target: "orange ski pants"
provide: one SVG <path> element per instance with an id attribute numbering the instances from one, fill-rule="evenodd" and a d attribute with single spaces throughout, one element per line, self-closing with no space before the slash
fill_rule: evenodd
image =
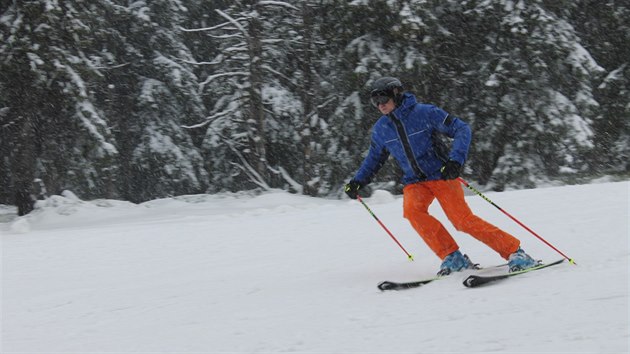
<path id="1" fill-rule="evenodd" d="M 412 226 L 436 255 L 441 259 L 460 248 L 452 236 L 436 218 L 428 214 L 428 209 L 433 200 L 437 199 L 449 220 L 457 230 L 467 233 L 496 251 L 505 259 L 519 248 L 520 241 L 516 238 L 473 214 L 465 200 L 463 189 L 457 180 L 435 180 L 411 184 L 404 187 L 403 207 L 404 217 L 409 220 Z"/>

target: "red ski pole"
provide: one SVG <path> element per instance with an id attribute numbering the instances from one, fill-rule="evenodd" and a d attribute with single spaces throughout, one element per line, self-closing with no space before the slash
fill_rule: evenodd
<path id="1" fill-rule="evenodd" d="M 522 227 L 528 231 L 543 242 L 548 246 L 557 252 L 565 258 L 572 264 L 578 265 L 574 260 L 575 259 L 570 258 L 551 244 L 544 239 L 531 229 L 493 202 L 487 197 L 480 192 L 463 179 L 460 177 L 457 179 L 465 186 L 484 199 Z"/>
<path id="2" fill-rule="evenodd" d="M 405 250 L 405 249 L 401 244 L 395 237 L 380 220 L 371 210 L 358 194 L 357 199 L 366 209 L 374 218 L 380 225 L 388 234 L 403 251 L 407 256 L 410 261 L 414 260 L 413 256 Z"/>

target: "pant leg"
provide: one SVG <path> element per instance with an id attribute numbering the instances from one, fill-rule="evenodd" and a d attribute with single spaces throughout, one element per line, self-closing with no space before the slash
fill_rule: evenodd
<path id="1" fill-rule="evenodd" d="M 446 215 L 457 230 L 467 233 L 488 246 L 500 254 L 503 258 L 507 259 L 509 255 L 517 250 L 520 244 L 520 240 L 473 214 L 464 197 L 463 188 L 457 180 L 450 180 L 448 181 L 433 181 L 429 182 L 435 196 L 440 203 Z"/>
<path id="2" fill-rule="evenodd" d="M 429 247 L 440 259 L 444 259 L 447 255 L 459 249 L 458 245 L 450 234 L 438 220 L 427 213 L 430 205 L 435 198 L 432 191 L 424 185 L 427 181 L 406 186 L 403 191 L 403 207 L 404 217 L 408 219 L 413 227 Z"/>

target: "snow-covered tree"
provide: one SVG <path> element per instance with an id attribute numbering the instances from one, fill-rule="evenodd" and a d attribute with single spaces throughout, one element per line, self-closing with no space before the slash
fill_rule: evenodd
<path id="1" fill-rule="evenodd" d="M 100 100 L 109 112 L 112 128 L 120 147 L 120 179 L 126 182 L 120 186 L 123 198 L 134 201 L 142 201 L 157 197 L 204 191 L 208 185 L 208 177 L 202 156 L 194 144 L 193 139 L 183 126 L 199 120 L 206 113 L 197 86 L 198 80 L 191 65 L 192 55 L 180 35 L 179 27 L 188 14 L 183 2 L 178 0 L 159 0 L 155 1 L 136 1 L 127 6 L 104 0 L 98 26 L 102 31 L 103 53 L 110 63 L 99 92 Z M 109 27 L 112 22 L 117 26 Z"/>
<path id="2" fill-rule="evenodd" d="M 182 126 L 203 116 L 203 104 L 197 92 L 196 78 L 186 63 L 192 57 L 173 29 L 187 11 L 179 0 L 143 2 L 74 0 L 70 1 L 44 1 L 12 2 L 0 17 L 3 39 L 0 47 L 2 75 L 0 82 L 3 136 L 3 166 L 8 166 L 10 182 L 19 198 L 24 201 L 32 200 L 34 179 L 39 179 L 49 192 L 56 193 L 68 188 L 85 198 L 98 197 L 120 197 L 128 200 L 139 201 L 162 196 L 203 191 L 207 185 L 207 178 L 200 155 Z"/>
<path id="3" fill-rule="evenodd" d="M 593 147 L 593 131 L 591 118 L 598 107 L 593 95 L 594 80 L 603 70 L 583 47 L 572 26 L 563 18 L 545 8 L 543 1 L 506 1 L 496 2 L 464 1 L 462 10 L 467 22 L 484 32 L 475 32 L 484 37 L 465 78 L 482 88 L 476 95 L 477 104 L 468 106 L 474 115 L 475 141 L 472 168 L 481 182 L 492 181 L 498 190 L 508 185 L 534 186 L 538 179 L 589 170 L 585 153 Z"/>
<path id="4" fill-rule="evenodd" d="M 87 2 L 28 1 L 11 3 L 0 16 L 2 38 L 0 48 L 0 105 L 5 113 L 1 116 L 3 158 L 8 159 L 10 185 L 14 188 L 15 202 L 19 207 L 21 214 L 29 212 L 33 205 L 33 183 L 36 178 L 43 181 L 49 191 L 58 191 L 68 188 L 94 190 L 94 195 L 103 195 L 111 185 L 112 160 L 118 153 L 111 130 L 102 111 L 96 105 L 91 82 L 101 76 L 98 59 L 91 50 L 94 44 L 89 27 L 85 21 L 84 15 L 93 9 Z"/>
<path id="5" fill-rule="evenodd" d="M 336 156 L 327 152 L 332 143 L 329 120 L 339 98 L 338 80 L 334 66 L 331 66 L 331 59 L 336 57 L 334 49 L 336 48 L 333 39 L 326 41 L 324 31 L 330 24 L 316 21 L 334 1 L 322 1 L 316 2 L 303 0 L 298 2 L 293 2 L 296 8 L 290 17 L 284 17 L 283 21 L 274 21 L 274 32 L 281 40 L 278 44 L 278 49 L 269 64 L 275 73 L 273 80 L 276 85 L 265 94 L 269 109 L 274 113 L 269 119 L 274 128 L 269 129 L 269 144 L 268 155 L 271 167 L 275 174 L 282 176 L 287 187 L 304 194 L 315 196 L 325 194 L 337 187 L 330 184 L 332 173 L 332 167 L 338 164 Z M 277 13 L 278 18 L 282 18 L 282 13 Z"/>
<path id="6" fill-rule="evenodd" d="M 598 173 L 619 172 L 630 172 L 630 45 L 630 24 L 627 20 L 630 16 L 630 5 L 624 1 L 607 0 L 598 2 L 581 1 L 572 3 L 568 7 L 572 23 L 582 39 L 584 46 L 595 59 L 606 71 L 595 90 L 595 98 L 600 105 L 597 114 L 593 117 L 595 134 L 594 141 L 594 148 L 591 152 L 589 160 L 594 171 Z"/>
<path id="7" fill-rule="evenodd" d="M 223 9 L 215 9 L 221 20 L 203 27 L 183 29 L 189 33 L 203 32 L 219 49 L 212 60 L 199 61 L 199 65 L 204 65 L 207 77 L 199 89 L 211 94 L 207 100 L 213 108 L 204 121 L 190 127 L 206 129 L 205 147 L 214 184 L 217 188 L 236 189 L 255 187 L 265 188 L 278 187 L 315 196 L 325 184 L 321 176 L 325 168 L 317 157 L 324 153 L 316 132 L 326 125 L 317 110 L 326 105 L 327 95 L 320 95 L 326 80 L 319 74 L 321 62 L 316 56 L 321 37 L 314 23 L 314 5 L 307 1 L 292 3 L 277 1 L 238 1 Z"/>
<path id="8" fill-rule="evenodd" d="M 207 152 L 213 185 L 241 189 L 244 183 L 253 183 L 259 187 L 268 188 L 266 145 L 265 113 L 262 98 L 264 56 L 266 51 L 262 30 L 265 4 L 254 1 L 237 1 L 225 9 L 215 9 L 223 22 L 203 28 L 194 28 L 182 29 L 186 32 L 205 32 L 213 43 L 220 47 L 217 56 L 210 61 L 194 62 L 203 65 L 211 66 L 204 81 L 200 83 L 199 91 L 209 94 L 213 108 L 203 121 L 189 128 L 206 128 L 204 147 Z"/>
<path id="9" fill-rule="evenodd" d="M 67 188 L 83 198 L 107 197 L 138 201 L 164 196 L 207 191 L 280 188 L 310 195 L 334 195 L 354 173 L 369 146 L 370 128 L 379 114 L 368 102 L 369 86 L 377 77 L 395 75 L 423 102 L 435 104 L 471 123 L 474 135 L 466 175 L 492 188 L 534 186 L 543 179 L 569 180 L 593 173 L 627 173 L 630 168 L 630 45 L 629 7 L 624 1 L 478 0 L 357 0 L 342 2 L 331 0 L 270 1 L 266 0 L 133 0 L 5 0 L 0 5 L 0 203 L 18 204 L 22 214 L 32 209 L 38 189 L 56 194 Z M 392 165 L 381 172 L 375 182 L 380 187 L 391 187 L 400 172 Z"/>

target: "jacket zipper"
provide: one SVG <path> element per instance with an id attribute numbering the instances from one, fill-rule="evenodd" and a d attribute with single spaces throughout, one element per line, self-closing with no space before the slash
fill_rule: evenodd
<path id="1" fill-rule="evenodd" d="M 416 160 L 410 145 L 404 126 L 400 120 L 396 116 L 392 111 L 389 115 L 388 115 L 393 122 L 395 126 L 403 147 L 406 156 L 414 172 L 416 177 L 421 181 L 426 180 L 427 176 L 422 170 Z"/>

